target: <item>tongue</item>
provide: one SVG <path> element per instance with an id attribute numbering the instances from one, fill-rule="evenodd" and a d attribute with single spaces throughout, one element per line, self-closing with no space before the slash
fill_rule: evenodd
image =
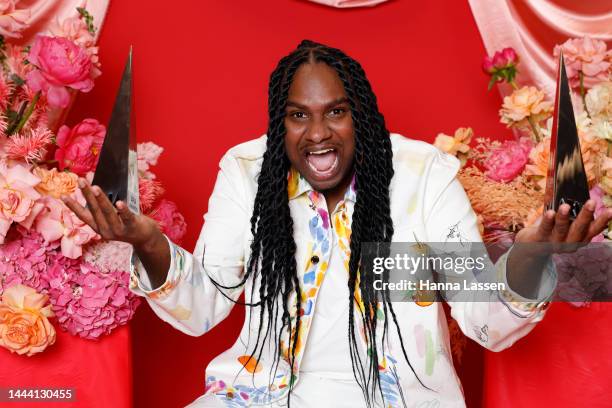
<path id="1" fill-rule="evenodd" d="M 309 154 L 308 159 L 309 163 L 317 170 L 323 172 L 329 170 L 334 164 L 336 157 L 336 151 L 332 151 L 322 154 Z"/>

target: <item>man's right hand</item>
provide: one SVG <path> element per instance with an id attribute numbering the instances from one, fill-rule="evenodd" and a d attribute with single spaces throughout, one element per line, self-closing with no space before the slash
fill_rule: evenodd
<path id="1" fill-rule="evenodd" d="M 157 225 L 156 221 L 144 215 L 136 214 L 129 210 L 125 202 L 119 200 L 114 207 L 106 194 L 97 186 L 91 186 L 86 180 L 81 178 L 79 182 L 80 189 L 87 203 L 85 208 L 69 196 L 63 196 L 62 200 L 78 217 L 106 240 L 122 241 L 132 244 L 147 272 L 154 288 L 162 284 L 165 280 L 170 262 L 170 254 L 167 241 Z"/>

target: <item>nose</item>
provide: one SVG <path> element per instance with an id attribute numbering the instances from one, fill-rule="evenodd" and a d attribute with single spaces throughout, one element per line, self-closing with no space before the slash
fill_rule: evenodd
<path id="1" fill-rule="evenodd" d="M 331 137 L 331 130 L 327 124 L 324 118 L 316 118 L 311 122 L 311 126 L 309 126 L 306 136 L 307 140 L 313 143 L 317 144 L 323 142 Z"/>

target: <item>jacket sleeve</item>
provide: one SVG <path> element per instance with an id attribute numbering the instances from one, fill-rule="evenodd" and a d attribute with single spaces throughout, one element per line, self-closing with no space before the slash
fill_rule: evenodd
<path id="1" fill-rule="evenodd" d="M 171 254 L 171 262 L 166 281 L 160 287 L 152 288 L 145 269 L 134 253 L 132 257 L 131 274 L 131 290 L 145 298 L 153 310 L 160 318 L 186 334 L 198 336 L 206 332 L 227 317 L 245 287 L 239 284 L 243 278 L 245 236 L 250 224 L 243 177 L 237 159 L 227 154 L 221 160 L 216 183 L 209 201 L 208 210 L 193 254 L 167 239 Z M 231 290 L 219 288 L 216 284 L 225 286 L 239 285 Z M 197 191 L 194 191 L 194 199 L 197 199 Z"/>
<path id="2" fill-rule="evenodd" d="M 492 351 L 500 351 L 510 346 L 533 329 L 537 323 L 543 319 L 546 308 L 556 285 L 557 277 L 553 262 L 549 261 L 543 272 L 536 299 L 527 299 L 514 292 L 507 283 L 506 268 L 507 251 L 497 261 L 494 266 L 489 259 L 488 268 L 495 268 L 487 273 L 497 276 L 497 281 L 502 283 L 505 287 L 484 292 L 462 292 L 459 300 L 447 299 L 451 309 L 451 314 L 458 324 L 464 334 Z M 456 176 L 460 166 L 459 161 L 453 156 L 438 151 L 429 167 L 426 207 L 425 220 L 429 242 L 461 241 L 478 245 L 482 248 L 482 238 L 479 231 L 477 218 L 466 193 Z M 470 296 L 479 298 L 470 302 Z"/>

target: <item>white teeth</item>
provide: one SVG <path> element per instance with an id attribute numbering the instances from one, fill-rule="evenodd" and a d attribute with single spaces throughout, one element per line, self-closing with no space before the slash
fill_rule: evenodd
<path id="1" fill-rule="evenodd" d="M 333 149 L 329 148 L 331 149 L 326 149 L 315 151 L 310 152 L 307 154 L 312 154 L 319 155 L 327 153 L 331 151 L 334 151 L 334 149 Z"/>

